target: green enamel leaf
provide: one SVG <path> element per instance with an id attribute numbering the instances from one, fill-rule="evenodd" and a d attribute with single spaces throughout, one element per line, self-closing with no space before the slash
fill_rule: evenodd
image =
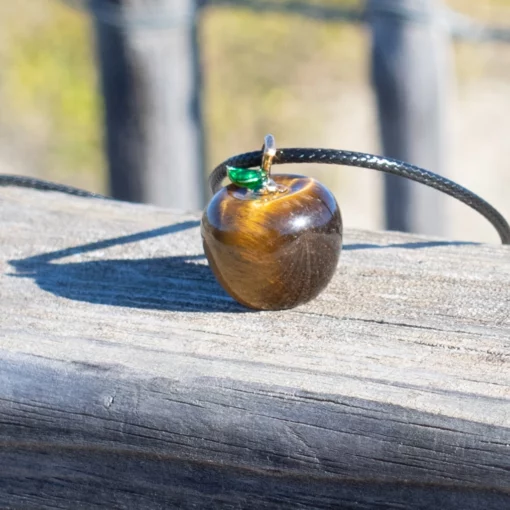
<path id="1" fill-rule="evenodd" d="M 228 176 L 231 181 L 235 184 L 239 186 L 247 188 L 252 190 L 256 190 L 262 188 L 267 180 L 267 174 L 260 169 L 248 169 L 231 167 L 227 167 Z"/>

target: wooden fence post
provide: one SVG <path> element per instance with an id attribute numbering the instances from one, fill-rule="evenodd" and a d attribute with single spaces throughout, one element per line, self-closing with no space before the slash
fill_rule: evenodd
<path id="1" fill-rule="evenodd" d="M 114 197 L 130 201 L 148 202 L 185 210 L 199 209 L 204 205 L 205 187 L 202 135 L 200 116 L 200 75 L 199 71 L 196 26 L 198 9 L 194 0 L 93 0 L 89 4 L 95 22 L 98 59 L 105 106 L 106 146 L 109 167 L 110 191 Z"/>
<path id="2" fill-rule="evenodd" d="M 452 76 L 450 53 L 450 39 L 444 16 L 442 0 L 369 0 L 367 13 L 373 36 L 372 65 L 372 76 L 377 99 L 382 143 L 385 155 L 410 162 L 441 174 L 445 173 L 447 162 L 448 134 L 447 115 L 449 89 Z M 392 176 L 385 176 L 386 222 L 387 229 L 439 235 L 446 233 L 444 198 L 439 193 L 404 179 Z M 402 13 L 404 9 L 411 15 L 411 19 Z"/>

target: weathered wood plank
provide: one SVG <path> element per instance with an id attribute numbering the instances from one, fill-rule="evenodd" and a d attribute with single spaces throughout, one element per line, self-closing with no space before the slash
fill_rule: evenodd
<path id="1" fill-rule="evenodd" d="M 0 506 L 31 508 L 419 508 L 505 509 L 510 504 L 510 248 L 506 247 L 452 243 L 393 233 L 347 231 L 345 251 L 333 283 L 315 302 L 292 311 L 251 313 L 233 302 L 216 283 L 203 258 L 196 214 L 183 214 L 151 207 L 6 188 L 0 194 Z"/>

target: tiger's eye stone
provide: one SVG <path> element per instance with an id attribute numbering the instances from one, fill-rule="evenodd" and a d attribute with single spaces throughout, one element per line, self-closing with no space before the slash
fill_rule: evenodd
<path id="1" fill-rule="evenodd" d="M 327 286 L 336 269 L 342 245 L 342 223 L 340 211 L 335 199 L 330 191 L 314 179 L 302 176 L 281 174 L 271 176 L 276 183 L 284 187 L 285 191 L 260 195 L 248 189 L 231 184 L 221 189 L 212 199 L 203 214 L 201 228 L 204 250 L 210 266 L 220 284 L 235 300 L 248 307 L 260 310 L 275 310 L 292 308 L 312 300 Z"/>

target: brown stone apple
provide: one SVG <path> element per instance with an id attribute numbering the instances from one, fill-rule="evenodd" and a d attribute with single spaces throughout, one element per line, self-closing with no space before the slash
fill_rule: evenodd
<path id="1" fill-rule="evenodd" d="M 220 284 L 238 302 L 250 308 L 261 310 L 275 310 L 292 308 L 314 299 L 329 283 L 336 269 L 342 245 L 342 223 L 340 211 L 335 198 L 329 190 L 314 179 L 302 176 L 282 174 L 271 176 L 272 188 L 262 194 L 233 183 L 221 189 L 214 195 L 203 214 L 201 229 L 204 249 L 211 268 Z"/>

